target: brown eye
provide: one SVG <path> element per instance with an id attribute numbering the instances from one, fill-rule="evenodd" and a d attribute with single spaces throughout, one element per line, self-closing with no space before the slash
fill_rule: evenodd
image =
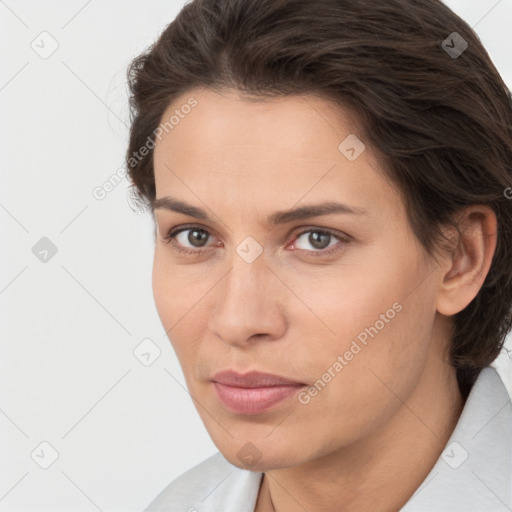
<path id="1" fill-rule="evenodd" d="M 331 246 L 331 240 L 335 243 L 337 237 L 333 234 L 328 231 L 316 229 L 317 230 L 310 230 L 302 233 L 297 237 L 295 245 L 297 249 L 306 250 L 311 250 L 311 248 L 318 250 L 322 250 L 327 248 Z M 306 238 L 305 235 L 309 235 Z M 309 244 L 309 247 L 306 245 Z"/>
<path id="2" fill-rule="evenodd" d="M 166 243 L 171 243 L 176 246 L 186 249 L 201 248 L 206 246 L 206 243 L 211 236 L 211 234 L 208 230 L 195 226 L 189 227 L 191 226 L 178 229 L 173 228 L 169 230 L 167 234 L 163 239 Z"/>
<path id="3" fill-rule="evenodd" d="M 180 234 L 188 232 L 188 235 L 186 236 L 187 242 L 191 244 L 194 247 L 203 247 L 208 239 L 209 235 L 207 231 L 200 229 L 193 228 L 195 229 L 188 229 L 181 232 Z"/>
<path id="4" fill-rule="evenodd" d="M 329 246 L 329 243 L 332 237 L 331 233 L 317 231 L 313 231 L 309 233 L 308 242 L 314 247 L 318 249 L 324 249 Z"/>

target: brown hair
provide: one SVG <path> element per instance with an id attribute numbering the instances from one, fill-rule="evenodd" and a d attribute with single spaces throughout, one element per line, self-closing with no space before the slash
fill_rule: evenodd
<path id="1" fill-rule="evenodd" d="M 433 255 L 443 238 L 441 226 L 453 224 L 455 212 L 470 204 L 490 205 L 498 218 L 498 242 L 490 270 L 475 299 L 454 317 L 451 363 L 456 369 L 460 389 L 466 396 L 480 371 L 497 357 L 512 326 L 512 201 L 505 192 L 512 187 L 512 97 L 475 32 L 439 0 L 271 0 L 195 0 L 186 4 L 151 47 L 133 60 L 128 70 L 131 113 L 131 129 L 126 161 L 136 203 L 150 210 L 155 194 L 152 150 L 142 159 L 137 151 L 144 146 L 152 149 L 164 111 L 177 97 L 194 88 L 207 87 L 217 91 L 235 89 L 257 98 L 310 93 L 336 101 L 341 107 L 355 112 L 363 128 L 362 139 L 378 154 L 385 174 L 395 183 L 403 198 L 411 227 L 428 254 Z M 449 52 L 450 48 L 464 49 L 464 41 L 468 46 L 460 56 Z"/>

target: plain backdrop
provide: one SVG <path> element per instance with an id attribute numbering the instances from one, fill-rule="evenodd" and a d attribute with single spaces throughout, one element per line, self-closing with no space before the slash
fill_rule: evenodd
<path id="1" fill-rule="evenodd" d="M 150 285 L 153 245 L 151 217 L 135 213 L 130 205 L 126 178 L 101 198 L 93 192 L 121 173 L 129 128 L 125 71 L 130 60 L 154 41 L 185 3 L 179 0 L 119 1 L 28 1 L 0 0 L 0 138 L 1 150 L 0 225 L 2 240 L 0 255 L 0 512 L 134 512 L 142 510 L 172 479 L 217 451 L 203 426 L 184 385 L 183 376 L 157 314 Z M 451 0 L 446 3 L 475 28 L 508 85 L 512 88 L 512 0 Z M 504 350 L 495 364 L 512 392 L 511 361 Z"/>

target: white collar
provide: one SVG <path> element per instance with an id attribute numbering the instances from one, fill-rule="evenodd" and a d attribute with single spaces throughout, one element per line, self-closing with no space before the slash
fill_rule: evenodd
<path id="1" fill-rule="evenodd" d="M 458 422 L 442 454 L 424 481 L 400 512 L 423 512 L 427 511 L 444 512 L 501 512 L 512 511 L 512 410 L 511 399 L 497 371 L 492 366 L 482 369 L 470 392 Z"/>

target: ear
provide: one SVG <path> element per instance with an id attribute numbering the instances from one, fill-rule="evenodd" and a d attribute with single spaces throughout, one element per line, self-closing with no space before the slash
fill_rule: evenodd
<path id="1" fill-rule="evenodd" d="M 461 234 L 456 233 L 454 240 L 455 249 L 446 261 L 446 271 L 442 275 L 442 281 L 439 286 L 436 306 L 439 313 L 450 316 L 462 311 L 475 297 L 483 284 L 491 265 L 497 242 L 497 219 L 495 213 L 490 207 L 483 205 L 471 205 L 458 213 L 457 218 Z"/>

